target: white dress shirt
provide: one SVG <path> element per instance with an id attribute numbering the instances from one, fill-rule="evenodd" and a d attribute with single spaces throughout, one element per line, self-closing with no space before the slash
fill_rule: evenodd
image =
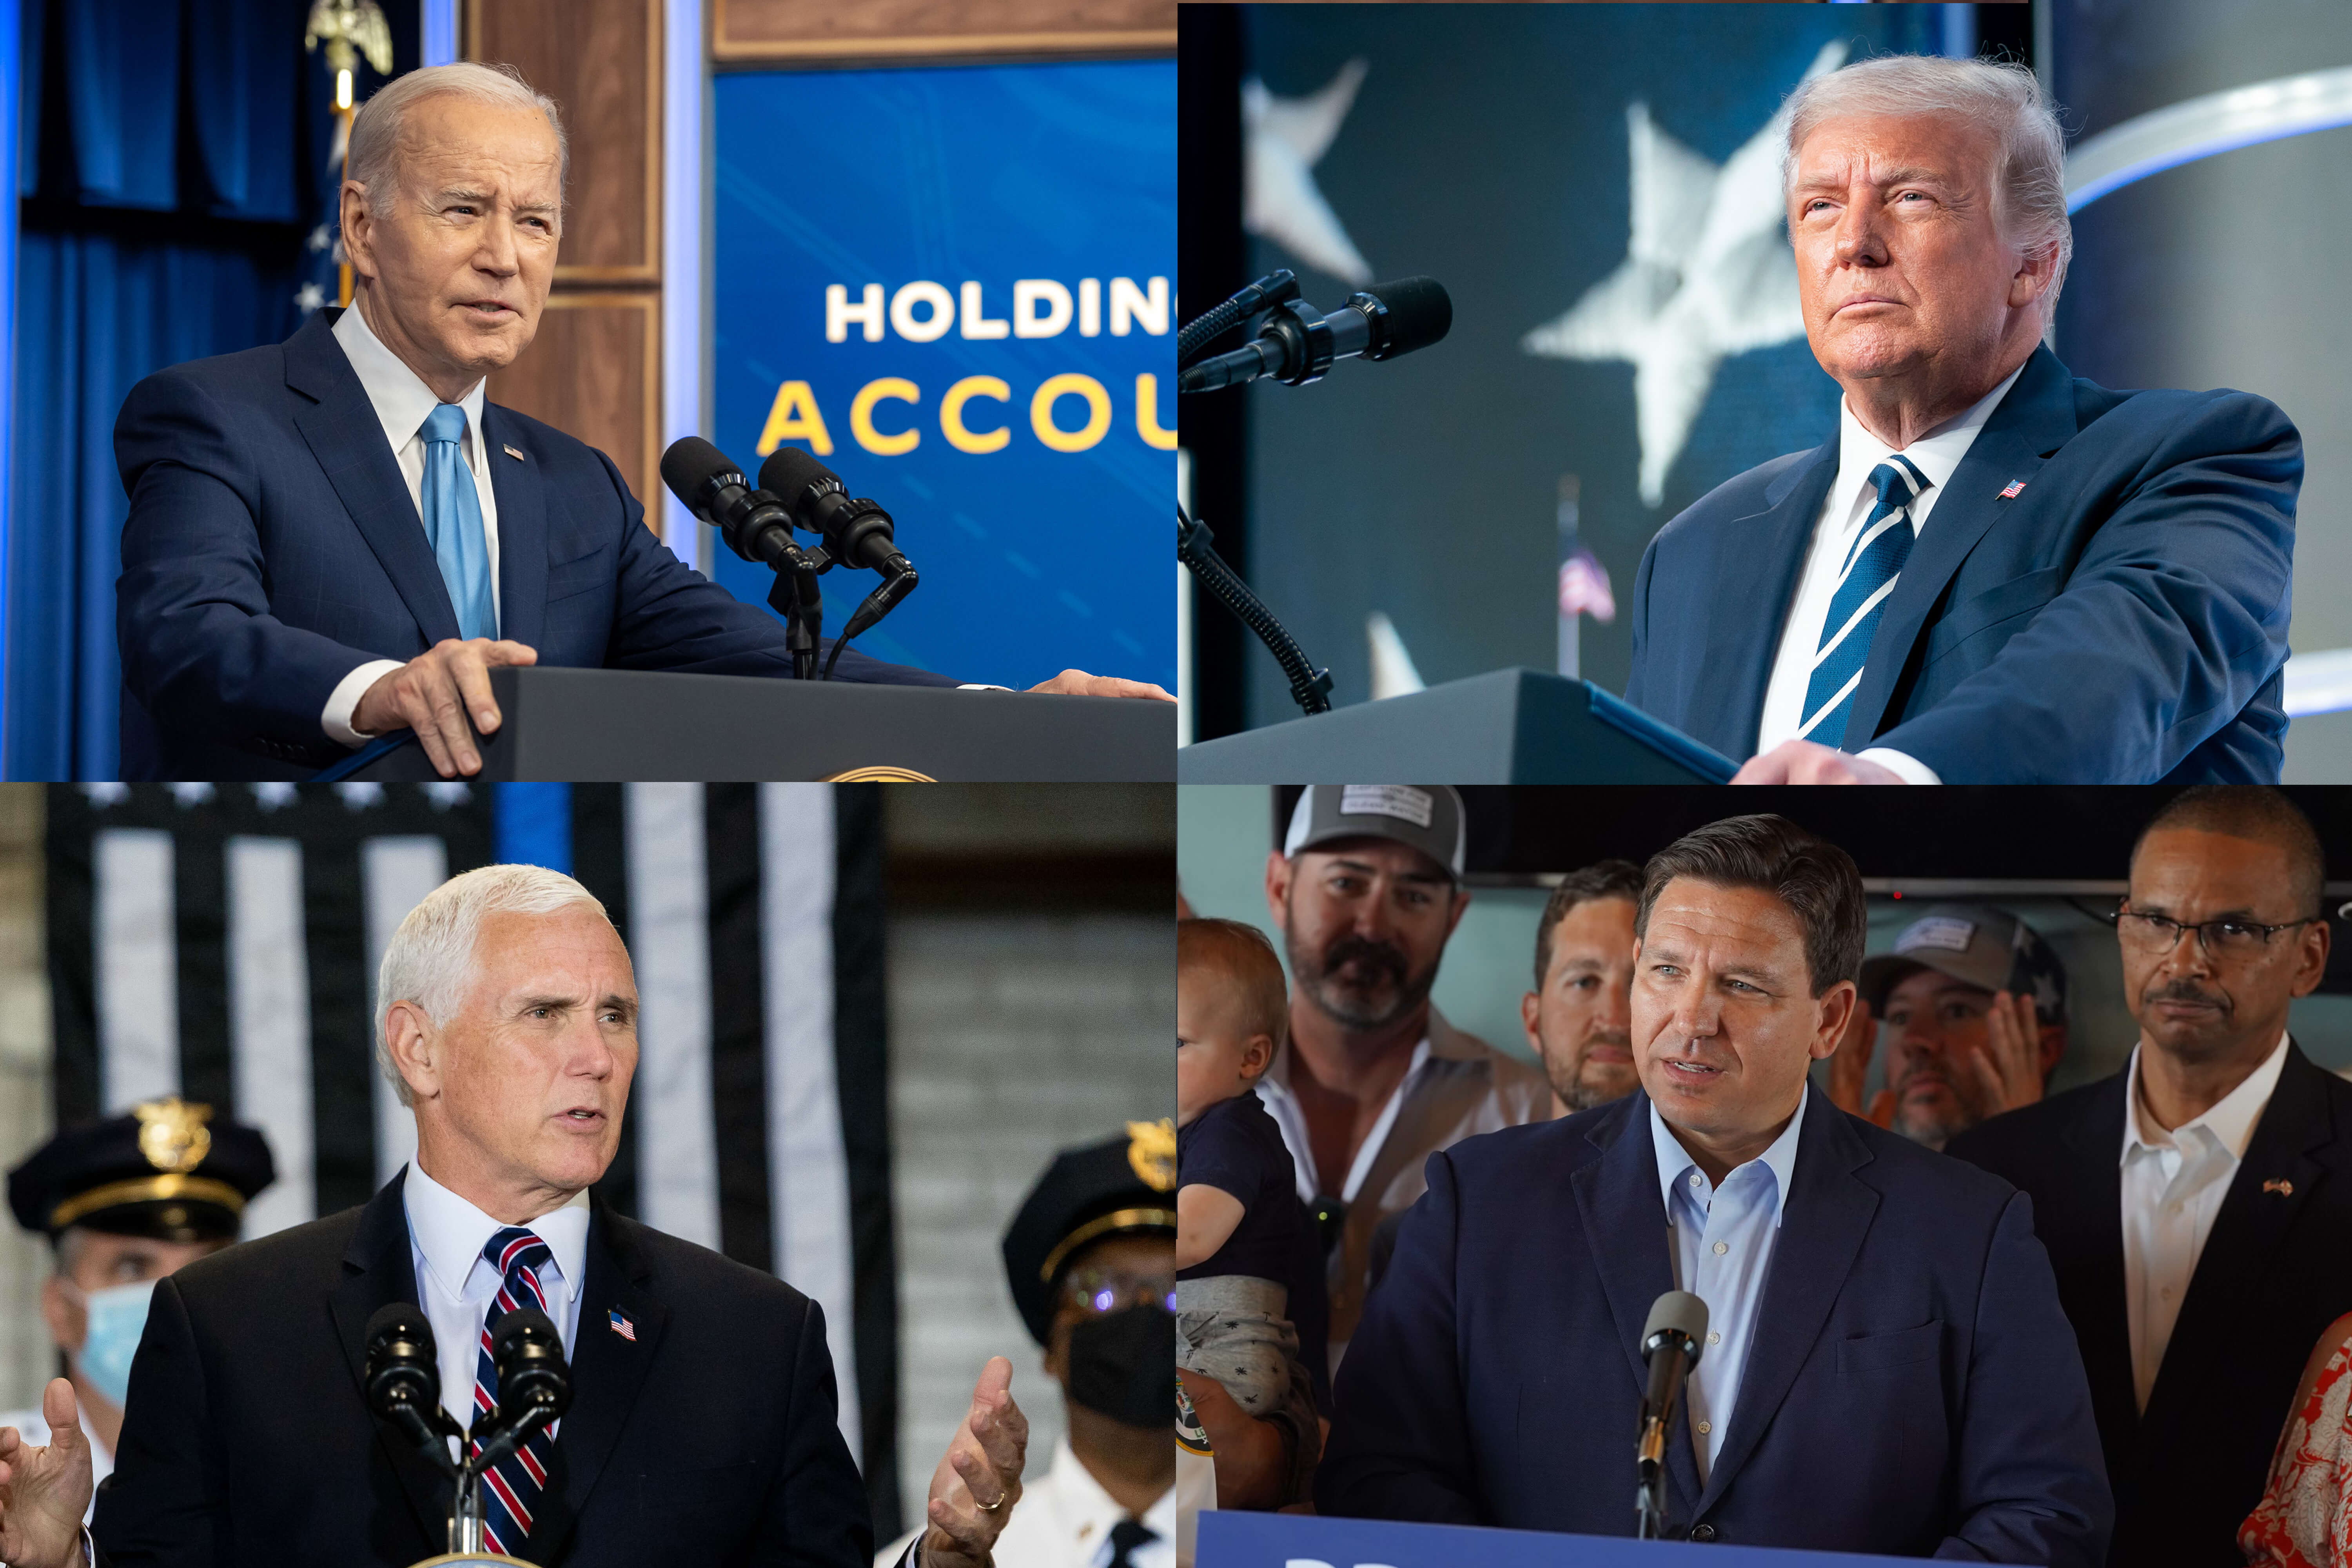
<path id="1" fill-rule="evenodd" d="M 1273 1118 L 1293 1159 L 1297 1194 L 1303 1201 L 1311 1203 L 1323 1194 L 1318 1187 L 1309 1134 L 1301 1108 L 1288 1084 L 1289 1046 L 1286 1040 L 1256 1086 L 1256 1092 Z M 1354 1203 L 1393 1128 L 1408 1093 L 1434 1052 L 1431 1040 L 1425 1033 L 1415 1047 L 1405 1072 L 1360 1144 L 1337 1195 L 1344 1205 Z"/>
<path id="2" fill-rule="evenodd" d="M 1727 1433 L 1792 1181 L 1809 1086 L 1786 1128 L 1761 1154 L 1728 1172 L 1720 1186 L 1713 1186 L 1652 1103 L 1648 1117 L 1668 1228 L 1668 1249 L 1676 1289 L 1699 1296 L 1709 1310 L 1706 1342 L 1686 1383 L 1685 1402 L 1700 1481 L 1705 1485 Z"/>
<path id="3" fill-rule="evenodd" d="M 1004 1568 L 1105 1568 L 1112 1557 L 1111 1528 L 1129 1515 L 1095 1479 L 1064 1436 L 1057 1440 L 1050 1466 L 1043 1477 L 1024 1480 L 1022 1492 L 992 1550 L 993 1560 Z M 1177 1492 L 1171 1486 L 1139 1519 L 1156 1538 L 1133 1549 L 1129 1556 L 1133 1568 L 1176 1568 Z M 899 1562 L 923 1529 L 919 1526 L 877 1552 L 874 1568 L 887 1568 Z"/>
<path id="4" fill-rule="evenodd" d="M 404 479 L 422 530 L 421 493 L 426 453 L 420 426 L 442 401 L 408 365 L 381 342 L 355 306 L 343 310 L 331 330 L 364 388 Z M 478 380 L 459 402 L 467 424 L 459 447 L 473 478 L 481 513 L 494 607 L 501 616 L 498 510 L 480 428 L 485 400 L 484 383 Z M 402 668 L 403 661 L 379 658 L 358 665 L 332 690 L 322 712 L 321 724 L 330 739 L 354 748 L 369 739 L 352 729 L 351 717 L 366 690 L 386 673 Z"/>
<path id="5" fill-rule="evenodd" d="M 2268 1058 L 2209 1110 L 2168 1132 L 2144 1118 L 2140 1096 L 2140 1047 L 2136 1047 L 2127 1068 L 2126 1127 L 2121 1152 L 2121 1216 L 2128 1328 L 2137 1407 L 2144 1413 L 2195 1268 L 2229 1188 L 2283 1070 L 2289 1037 L 2284 1034 Z"/>
<path id="6" fill-rule="evenodd" d="M 462 1427 L 470 1426 L 478 1364 L 479 1338 L 502 1278 L 481 1254 L 488 1240 L 504 1225 L 428 1176 L 412 1161 L 402 1187 L 419 1298 L 436 1337 L 442 1405 Z M 565 1205 L 528 1223 L 551 1249 L 552 1261 L 539 1268 L 538 1278 L 568 1359 L 574 1357 L 590 1207 L 584 1189 Z"/>
<path id="7" fill-rule="evenodd" d="M 1848 404 L 1842 400 L 1839 468 L 1819 517 L 1767 688 L 1758 742 L 1759 754 L 1800 735 L 1807 694 L 1829 610 L 1843 574 L 1845 555 L 1865 523 L 1876 498 L 1869 475 L 1895 453 L 1861 425 Z M 1965 412 L 1914 441 L 1901 455 L 1916 465 L 1929 481 L 1908 511 L 1915 540 L 1977 437 L 2024 368 L 2022 364 Z M 1870 747 L 1858 756 L 1891 768 L 1912 784 L 1941 783 L 1927 765 L 1894 748 Z M 1842 737 L 1817 733 L 1810 739 L 1835 748 Z"/>

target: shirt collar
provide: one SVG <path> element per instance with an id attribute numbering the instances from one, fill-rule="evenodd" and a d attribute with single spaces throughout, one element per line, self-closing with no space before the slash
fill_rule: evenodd
<path id="1" fill-rule="evenodd" d="M 2200 1115 L 2167 1132 L 2151 1125 L 2144 1136 L 2141 1126 L 2138 1070 L 2141 1047 L 2136 1045 L 2127 1066 L 2126 1124 L 2119 1163 L 2127 1163 L 2136 1150 L 2158 1151 L 2178 1146 L 2191 1129 L 2205 1129 L 2235 1161 L 2242 1161 L 2255 1128 L 2281 1077 L 2291 1036 L 2284 1032 L 2270 1056 L 2231 1091 Z"/>
<path id="2" fill-rule="evenodd" d="M 343 310 L 331 330 L 357 374 L 393 449 L 398 454 L 417 437 L 421 425 L 441 401 L 417 374 L 380 341 L 355 305 Z M 485 400 L 485 381 L 478 380 L 460 401 L 478 454 L 481 449 L 480 426 Z"/>
<path id="3" fill-rule="evenodd" d="M 2023 363 L 1966 411 L 1913 441 L 1901 454 L 1918 468 L 1933 489 L 1947 485 L 1976 437 L 2025 368 Z M 1839 483 L 1849 494 L 1880 464 L 1887 461 L 1895 451 L 1861 425 L 1847 401 L 1840 400 L 1841 441 Z"/>
<path id="4" fill-rule="evenodd" d="M 481 1251 L 503 1224 L 430 1177 L 414 1161 L 409 1164 L 402 1193 L 413 1239 L 437 1280 L 452 1294 L 464 1300 L 477 1264 L 483 1269 L 483 1294 L 494 1289 L 497 1278 Z M 576 1294 L 583 1276 L 585 1237 L 591 1212 L 589 1195 L 584 1188 L 561 1206 L 530 1222 L 528 1227 L 550 1247 L 554 1267 L 569 1294 Z"/>
<path id="5" fill-rule="evenodd" d="M 1810 1091 L 1809 1082 L 1801 1090 L 1798 1107 L 1784 1130 L 1757 1160 L 1768 1169 L 1774 1179 L 1773 1224 L 1780 1226 L 1792 1181 L 1794 1163 Z M 1654 1100 L 1649 1105 L 1649 1118 L 1664 1205 L 1671 1215 L 1677 1183 L 1699 1168 L 1660 1114 Z"/>
<path id="6" fill-rule="evenodd" d="M 1055 1494 L 1055 1513 L 1062 1538 L 1091 1549 L 1107 1541 L 1113 1527 L 1129 1515 L 1106 1490 L 1078 1458 L 1065 1435 L 1057 1437 L 1049 1473 Z M 1171 1484 L 1139 1521 L 1161 1539 L 1173 1542 L 1175 1529 L 1175 1488 Z"/>

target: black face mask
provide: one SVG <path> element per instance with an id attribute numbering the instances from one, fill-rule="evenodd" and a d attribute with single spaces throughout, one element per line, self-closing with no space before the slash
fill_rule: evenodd
<path id="1" fill-rule="evenodd" d="M 1141 1305 L 1087 1319 L 1074 1326 L 1068 1346 L 1066 1394 L 1079 1405 L 1127 1426 L 1160 1428 L 1174 1419 L 1175 1326 L 1173 1314 L 1158 1305 Z"/>

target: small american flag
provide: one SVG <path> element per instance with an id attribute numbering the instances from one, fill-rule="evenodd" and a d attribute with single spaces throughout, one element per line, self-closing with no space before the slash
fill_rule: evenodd
<path id="1" fill-rule="evenodd" d="M 610 1309 L 609 1317 L 610 1325 L 614 1332 L 634 1342 L 636 1339 L 636 1332 L 633 1323 L 618 1308 Z"/>
<path id="2" fill-rule="evenodd" d="M 1999 499 L 2008 500 L 2016 498 L 2025 487 L 2026 481 L 2020 479 L 2012 481 L 2000 492 Z"/>
<path id="3" fill-rule="evenodd" d="M 1558 612 L 1565 619 L 1584 612 L 1603 625 L 1613 621 L 1616 608 L 1607 571 L 1590 550 L 1579 545 L 1559 569 Z"/>

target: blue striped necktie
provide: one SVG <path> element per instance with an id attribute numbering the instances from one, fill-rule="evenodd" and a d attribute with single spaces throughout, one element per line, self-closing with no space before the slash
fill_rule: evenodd
<path id="1" fill-rule="evenodd" d="M 461 638 L 497 637 L 498 624 L 488 559 L 485 526 L 473 474 L 463 458 L 459 442 L 466 426 L 465 412 L 460 405 L 441 404 L 427 416 L 418 433 L 426 445 L 420 508 L 422 520 L 457 615 Z"/>
<path id="2" fill-rule="evenodd" d="M 1846 559 L 1826 617 L 1808 685 L 1799 737 L 1836 747 L 1843 738 L 1876 626 L 1916 540 L 1909 508 L 1929 481 L 1909 460 L 1895 455 L 1875 468 L 1868 478 L 1877 500 Z"/>
<path id="3" fill-rule="evenodd" d="M 512 1226 L 497 1230 L 484 1247 L 483 1256 L 500 1275 L 501 1285 L 487 1313 L 478 1345 L 474 1418 L 496 1409 L 499 1374 L 489 1352 L 495 1332 L 507 1314 L 526 1306 L 546 1312 L 547 1303 L 536 1270 L 551 1261 L 551 1248 L 528 1228 Z M 517 1555 L 530 1530 L 532 1514 L 546 1483 L 553 1434 L 542 1426 L 514 1454 L 483 1475 L 482 1497 L 485 1544 L 497 1552 Z"/>

